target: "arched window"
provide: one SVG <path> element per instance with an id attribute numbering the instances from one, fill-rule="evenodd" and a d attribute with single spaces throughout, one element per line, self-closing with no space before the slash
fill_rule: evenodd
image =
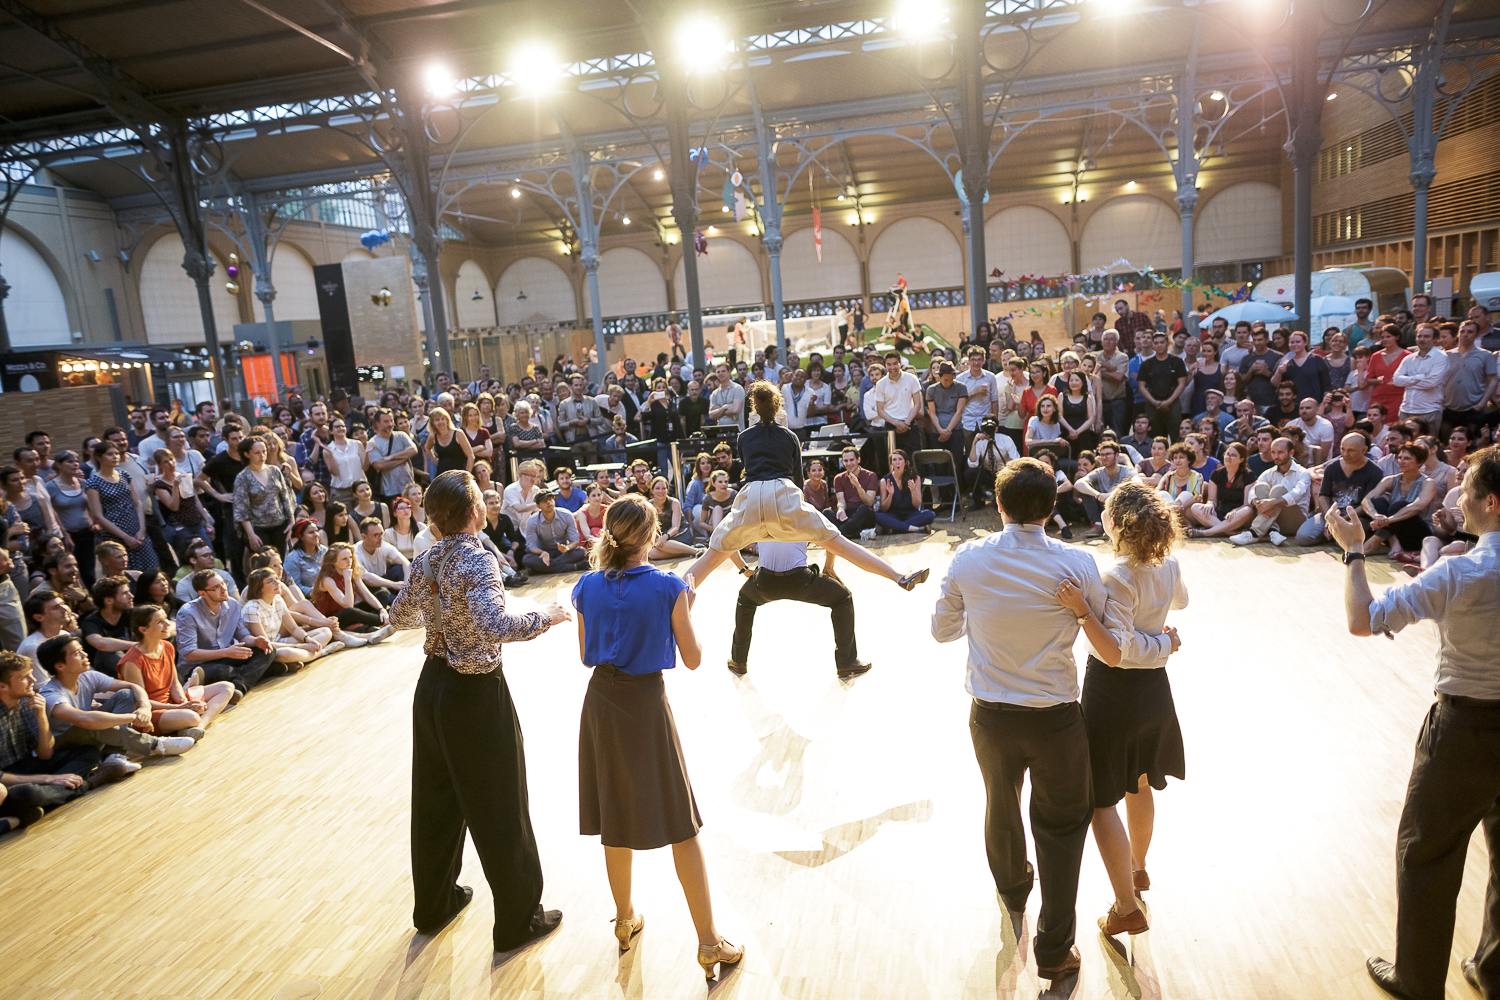
<path id="1" fill-rule="evenodd" d="M 819 262 L 811 228 L 800 230 L 785 238 L 780 260 L 783 300 L 792 302 L 842 297 L 855 297 L 861 293 L 860 266 L 854 247 L 841 233 L 825 224 L 822 230 L 822 258 Z"/>
<path id="2" fill-rule="evenodd" d="M 705 308 L 760 304 L 763 298 L 759 265 L 751 251 L 733 239 L 721 237 L 707 239 L 708 253 L 697 257 L 698 280 L 701 306 Z M 687 301 L 684 265 L 680 259 L 674 276 L 678 308 L 686 311 Z M 685 252 L 695 252 L 690 245 L 683 248 Z"/>
<path id="3" fill-rule="evenodd" d="M 1134 267 L 1175 268 L 1181 265 L 1181 226 L 1179 214 L 1159 200 L 1148 195 L 1128 195 L 1116 198 L 1101 206 L 1086 222 L 1080 242 L 1080 262 L 1083 270 L 1110 266 L 1123 257 Z M 1130 269 L 1120 264 L 1112 270 L 1125 271 Z"/>
<path id="4" fill-rule="evenodd" d="M 658 266 L 645 252 L 629 247 L 617 247 L 601 252 L 597 276 L 602 315 L 606 317 L 652 314 L 667 311 L 666 285 Z M 583 303 L 586 318 L 592 319 L 591 301 L 585 284 Z M 685 308 L 684 300 L 679 300 L 679 307 Z"/>
<path id="5" fill-rule="evenodd" d="M 565 271 L 551 259 L 528 257 L 513 262 L 503 273 L 495 293 L 501 327 L 532 323 L 575 322 L 577 312 L 573 285 Z"/>
<path id="6" fill-rule="evenodd" d="M 879 294 L 896 283 L 898 273 L 906 278 L 910 290 L 959 287 L 965 286 L 964 254 L 952 231 L 936 220 L 923 217 L 912 217 L 897 221 L 882 231 L 872 247 L 869 259 L 869 278 L 872 292 Z"/>
<path id="7" fill-rule="evenodd" d="M 151 245 L 140 267 L 140 298 L 149 344 L 203 344 L 204 334 L 196 284 L 183 269 L 184 245 L 176 231 L 162 236 Z M 218 340 L 227 342 L 233 339 L 233 326 L 242 322 L 237 299 L 226 291 L 224 267 L 220 260 L 210 281 L 211 299 Z"/>
<path id="8" fill-rule="evenodd" d="M 4 316 L 12 347 L 16 349 L 71 344 L 72 340 L 64 295 L 51 266 L 29 240 L 7 227 L 0 231 L 0 271 L 11 288 L 3 304 Z"/>

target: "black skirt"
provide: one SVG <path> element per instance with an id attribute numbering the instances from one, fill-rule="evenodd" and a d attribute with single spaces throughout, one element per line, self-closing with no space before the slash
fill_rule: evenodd
<path id="1" fill-rule="evenodd" d="M 1124 795 L 1138 791 L 1140 775 L 1146 775 L 1152 788 L 1159 790 L 1166 788 L 1166 776 L 1185 778 L 1185 764 L 1183 743 L 1166 669 L 1113 669 L 1091 655 L 1088 659 L 1081 703 L 1089 739 L 1095 809 L 1113 807 Z"/>

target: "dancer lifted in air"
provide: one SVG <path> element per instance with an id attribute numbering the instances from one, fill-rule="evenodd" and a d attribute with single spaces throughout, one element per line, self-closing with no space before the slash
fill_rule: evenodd
<path id="1" fill-rule="evenodd" d="M 730 511 L 713 531 L 709 551 L 699 558 L 684 576 L 691 587 L 703 581 L 719 564 L 746 545 L 762 540 L 816 542 L 835 555 L 871 573 L 888 578 L 908 591 L 927 579 L 930 570 L 924 568 L 903 576 L 894 567 L 860 546 L 844 539 L 836 527 L 816 509 L 803 500 L 803 476 L 800 444 L 795 434 L 775 421 L 783 403 L 780 391 L 768 381 L 755 381 L 746 394 L 759 420 L 739 435 L 745 483 Z"/>

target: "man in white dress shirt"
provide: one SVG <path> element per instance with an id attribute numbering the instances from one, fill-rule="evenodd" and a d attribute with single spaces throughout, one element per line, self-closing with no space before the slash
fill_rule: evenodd
<path id="1" fill-rule="evenodd" d="M 1271 444 L 1271 457 L 1274 465 L 1264 471 L 1246 494 L 1246 498 L 1256 511 L 1256 516 L 1248 529 L 1230 537 L 1231 544 L 1244 545 L 1268 537 L 1274 546 L 1282 546 L 1289 537 L 1294 536 L 1308 516 L 1312 474 L 1293 460 L 1294 446 L 1288 438 L 1278 437 Z"/>
<path id="2" fill-rule="evenodd" d="M 1047 537 L 1044 526 L 1055 505 L 1056 485 L 1052 469 L 1029 457 L 1010 462 L 996 478 L 995 489 L 1004 531 L 962 544 L 952 560 L 931 621 L 932 636 L 941 643 L 968 637 L 966 689 L 974 698 L 969 728 L 986 790 L 986 854 L 1002 904 L 1012 911 L 1023 911 L 1036 873 L 1040 873 L 1042 901 L 1034 948 L 1040 977 L 1054 979 L 1075 973 L 1081 963 L 1075 941 L 1078 871 L 1093 811 L 1089 747 L 1081 708 L 1078 671 L 1072 650 L 1082 622 L 1056 600 L 1056 589 L 1064 578 L 1074 582 L 1094 617 L 1105 618 L 1107 595 L 1091 551 Z M 1031 782 L 1030 823 L 1036 842 L 1037 869 L 1028 862 L 1019 790 L 1028 770 Z"/>
<path id="3" fill-rule="evenodd" d="M 1441 421 L 1449 366 L 1448 354 L 1436 346 L 1436 329 L 1429 325 L 1416 330 L 1416 351 L 1407 355 L 1391 378 L 1392 384 L 1405 388 L 1399 414 L 1402 420 L 1415 419 L 1425 422 L 1429 433 L 1437 433 Z"/>
<path id="4" fill-rule="evenodd" d="M 1500 849 L 1500 670 L 1493 653 L 1500 647 L 1500 448 L 1491 446 L 1471 455 L 1460 498 L 1464 531 L 1479 537 L 1469 553 L 1444 558 L 1412 580 L 1393 585 L 1375 598 L 1366 577 L 1363 554 L 1364 530 L 1358 518 L 1330 510 L 1327 527 L 1346 555 L 1345 605 L 1349 631 L 1355 636 L 1390 636 L 1421 620 L 1433 620 L 1438 634 L 1435 699 L 1420 734 L 1397 835 L 1397 914 L 1395 962 L 1370 956 L 1366 967 L 1374 981 L 1390 995 L 1418 1000 L 1440 1000 L 1444 995 L 1458 899 L 1469 845 L 1475 827 L 1483 823 L 1489 850 L 1489 890 L 1476 956 L 1460 962 L 1463 975 L 1481 996 L 1500 997 Z"/>

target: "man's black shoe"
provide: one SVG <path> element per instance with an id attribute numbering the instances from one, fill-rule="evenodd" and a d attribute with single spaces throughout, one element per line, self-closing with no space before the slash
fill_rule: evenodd
<path id="1" fill-rule="evenodd" d="M 467 906 L 473 898 L 473 891 L 471 887 L 461 885 L 460 890 L 463 895 L 463 901 L 444 919 L 433 927 L 417 927 L 418 933 L 429 936 L 437 933 L 454 920 Z"/>
<path id="2" fill-rule="evenodd" d="M 867 661 L 857 660 L 847 666 L 838 668 L 837 673 L 840 680 L 849 679 L 860 676 L 866 673 L 872 668 L 873 664 Z"/>
<path id="3" fill-rule="evenodd" d="M 1401 1000 L 1410 1000 L 1410 996 L 1401 985 L 1398 978 L 1393 964 L 1381 958 L 1371 956 L 1366 963 L 1367 970 L 1374 983 L 1388 994 Z"/>
<path id="4" fill-rule="evenodd" d="M 1461 970 L 1465 981 L 1477 992 L 1484 994 L 1479 981 L 1477 970 L 1477 966 L 1475 960 L 1471 958 L 1466 958 L 1461 961 Z"/>
<path id="5" fill-rule="evenodd" d="M 528 931 L 519 941 L 507 943 L 495 941 L 493 949 L 497 952 L 507 952 L 517 950 L 545 937 L 554 931 L 560 924 L 563 915 L 561 910 L 542 910 L 539 906 L 538 913 L 532 920 Z"/>
<path id="6" fill-rule="evenodd" d="M 727 668 L 737 676 L 746 676 L 748 668 L 747 665 L 731 659 L 727 661 Z"/>

